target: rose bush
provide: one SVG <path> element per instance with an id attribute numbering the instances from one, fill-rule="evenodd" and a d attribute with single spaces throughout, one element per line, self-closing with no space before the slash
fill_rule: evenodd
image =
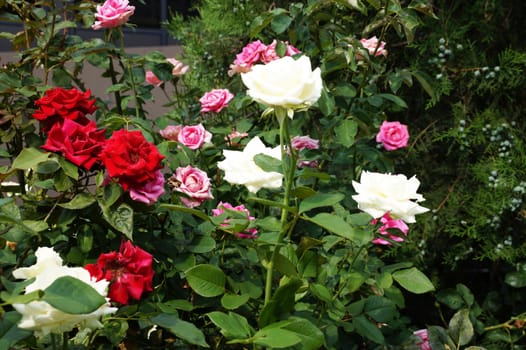
<path id="1" fill-rule="evenodd" d="M 387 153 L 389 147 L 405 148 L 404 133 L 377 131 L 377 126 L 409 107 L 397 94 L 405 85 L 412 85 L 410 68 L 394 67 L 388 59 L 360 56 L 358 34 L 379 36 L 375 49 L 385 54 L 383 40 L 403 37 L 410 41 L 419 16 L 413 5 L 366 7 L 380 20 L 372 27 L 362 16 L 362 1 L 335 6 L 330 21 L 322 1 L 291 3 L 287 9 L 246 1 L 242 8 L 257 8 L 260 13 L 241 18 L 243 27 L 223 31 L 224 39 L 211 44 L 222 46 L 223 59 L 203 51 L 213 48 L 204 40 L 198 49 L 188 46 L 178 62 L 154 51 L 144 55 L 130 55 L 122 45 L 123 26 L 134 11 L 127 1 L 109 1 L 95 9 L 92 3 L 65 2 L 58 8 L 46 1 L 46 22 L 27 17 L 29 2 L 12 10 L 27 21 L 23 36 L 12 37 L 15 48 L 26 43 L 20 64 L 8 64 L 0 69 L 1 136 L 6 148 L 0 155 L 7 165 L 1 168 L 0 230 L 2 282 L 0 330 L 0 347 L 14 348 L 211 348 L 215 349 L 260 348 L 345 349 L 351 346 L 366 348 L 407 348 L 423 346 L 415 331 L 427 322 L 408 319 L 401 310 L 413 304 L 412 295 L 434 291 L 434 283 L 420 269 L 418 258 L 402 259 L 398 252 L 409 248 L 419 224 L 416 217 L 430 210 L 421 206 L 420 182 L 403 161 L 410 149 Z M 456 324 L 469 324 L 478 317 L 476 302 L 460 285 L 440 300 L 462 300 L 462 309 L 453 315 L 449 330 L 430 326 L 427 339 L 453 348 L 466 345 L 453 343 Z M 80 74 L 83 65 L 93 65 L 110 83 L 111 100 L 91 95 Z M 153 116 L 147 107 L 157 83 L 171 109 L 166 114 Z M 82 22 L 104 31 L 103 39 L 84 40 L 65 29 Z M 205 25 L 188 31 L 198 41 Z M 216 19 L 232 18 L 234 11 L 223 11 Z M 239 30 L 243 35 L 231 41 L 229 30 Z M 42 254 L 43 247 L 52 247 L 56 253 Z M 384 149 L 377 147 L 375 135 L 379 135 Z M 432 9 L 420 1 L 418 10 Z M 392 46 L 389 59 L 402 44 Z M 217 71 L 200 71 L 221 64 Z M 422 137 L 414 138 L 416 148 Z"/>

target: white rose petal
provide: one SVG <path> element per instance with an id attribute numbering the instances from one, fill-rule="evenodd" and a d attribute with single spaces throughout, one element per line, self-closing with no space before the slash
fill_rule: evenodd
<path id="1" fill-rule="evenodd" d="M 90 314 L 68 314 L 53 307 L 46 302 L 42 301 L 33 301 L 26 304 L 13 304 L 13 307 L 23 316 L 19 322 L 18 327 L 34 331 L 36 337 L 41 337 L 51 333 L 57 334 L 69 331 L 76 327 L 93 329 L 103 327 L 99 319 L 104 315 L 116 312 L 117 308 L 110 306 L 109 300 L 106 296 L 109 282 L 105 280 L 95 281 L 87 270 L 81 267 L 70 267 L 62 265 L 62 260 L 58 254 L 51 248 L 45 247 L 40 247 L 35 253 L 38 261 L 30 267 L 17 269 L 13 271 L 13 276 L 20 279 L 24 279 L 35 278 L 35 281 L 26 287 L 25 294 L 29 293 L 36 290 L 44 290 L 55 281 L 58 277 L 68 276 L 76 278 L 89 285 L 94 288 L 97 292 L 106 298 L 106 303 Z"/>
<path id="2" fill-rule="evenodd" d="M 247 94 L 253 98 L 254 100 L 270 107 L 274 107 L 278 106 L 290 109 L 304 108 L 312 105 L 320 98 L 323 85 L 321 77 L 321 72 L 319 68 L 312 71 L 310 59 L 306 56 L 302 56 L 296 60 L 289 56 L 272 61 L 265 65 L 254 65 L 249 72 L 241 74 L 242 81 L 248 89 Z"/>
<path id="3" fill-rule="evenodd" d="M 369 214 L 375 218 L 379 218 L 387 212 L 390 212 L 391 216 L 401 219 L 407 223 L 415 223 L 415 215 L 427 212 L 429 209 L 418 205 L 418 202 L 424 201 L 423 195 L 416 193 L 421 182 L 414 176 L 409 179 L 404 175 L 394 175 L 363 171 L 360 178 L 360 182 L 353 181 L 353 187 L 358 194 L 351 197 L 357 202 L 359 209 Z"/>
<path id="4" fill-rule="evenodd" d="M 247 144 L 243 151 L 224 150 L 223 153 L 225 160 L 218 162 L 218 168 L 225 171 L 224 180 L 232 184 L 245 185 L 250 192 L 255 193 L 261 188 L 278 188 L 282 186 L 282 181 L 283 175 L 276 172 L 266 172 L 256 165 L 253 157 L 258 154 L 264 154 L 273 157 L 277 159 L 281 159 L 281 154 L 280 147 L 270 148 L 265 146 L 259 137 L 255 137 Z"/>

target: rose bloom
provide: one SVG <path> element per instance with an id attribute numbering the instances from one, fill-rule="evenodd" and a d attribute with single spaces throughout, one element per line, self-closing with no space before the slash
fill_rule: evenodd
<path id="1" fill-rule="evenodd" d="M 242 141 L 240 140 L 249 136 L 249 134 L 245 132 L 240 132 L 236 130 L 233 129 L 231 133 L 226 136 L 225 139 L 230 145 L 231 146 L 241 146 L 240 142 L 238 141 Z"/>
<path id="2" fill-rule="evenodd" d="M 427 329 L 422 329 L 415 331 L 413 334 L 417 336 L 421 340 L 416 343 L 416 346 L 417 344 L 420 348 L 420 350 L 432 350 L 430 344 L 429 345 L 428 333 Z"/>
<path id="3" fill-rule="evenodd" d="M 402 124 L 398 121 L 392 122 L 384 121 L 380 127 L 378 134 L 376 136 L 376 141 L 383 144 L 384 148 L 389 151 L 395 150 L 401 148 L 407 147 L 409 139 L 409 134 L 407 125 Z"/>
<path id="4" fill-rule="evenodd" d="M 33 330 L 36 337 L 42 337 L 51 333 L 58 334 L 71 331 L 76 327 L 80 329 L 88 328 L 92 330 L 103 326 L 100 320 L 102 316 L 116 312 L 118 308 L 110 307 L 109 301 L 106 297 L 108 281 L 97 281 L 92 280 L 89 272 L 85 268 L 63 266 L 63 262 L 59 255 L 50 247 L 39 247 L 35 253 L 36 263 L 29 267 L 18 268 L 13 271 L 13 276 L 18 279 L 28 280 L 35 277 L 33 282 L 26 286 L 25 295 L 37 290 L 44 290 L 60 277 L 69 276 L 78 279 L 94 288 L 102 296 L 108 301 L 90 314 L 70 314 L 59 310 L 44 301 L 34 301 L 24 304 L 13 304 L 13 307 L 23 316 L 18 324 L 18 328 Z"/>
<path id="5" fill-rule="evenodd" d="M 103 5 L 97 5 L 97 12 L 95 15 L 96 20 L 92 27 L 95 31 L 102 28 L 113 28 L 118 27 L 122 25 L 127 22 L 130 16 L 134 14 L 135 8 L 134 6 L 130 6 L 128 0 L 106 0 Z"/>
<path id="6" fill-rule="evenodd" d="M 155 203 L 161 195 L 165 192 L 164 187 L 164 176 L 160 170 L 156 170 L 155 179 L 148 182 L 139 187 L 135 188 L 130 188 L 129 193 L 132 200 L 144 203 L 148 205 L 151 205 Z"/>
<path id="7" fill-rule="evenodd" d="M 172 73 L 172 75 L 176 76 L 180 76 L 186 74 L 189 69 L 189 65 L 185 65 L 181 62 L 174 58 L 167 58 L 166 60 L 173 66 Z"/>
<path id="8" fill-rule="evenodd" d="M 384 55 L 382 56 L 387 56 L 387 50 L 385 50 L 385 45 L 387 44 L 383 41 L 381 41 L 379 45 L 378 42 L 378 37 L 374 36 L 368 39 L 362 38 L 360 41 L 363 47 L 368 50 L 369 54 L 372 55 L 379 56 Z"/>
<path id="9" fill-rule="evenodd" d="M 223 153 L 225 159 L 217 163 L 217 167 L 225 172 L 224 180 L 232 184 L 245 185 L 250 192 L 255 193 L 261 188 L 281 188 L 283 175 L 276 172 L 266 172 L 255 164 L 254 157 L 258 154 L 264 154 L 275 158 L 281 160 L 281 154 L 280 147 L 270 148 L 266 147 L 258 137 L 254 137 L 245 147 L 242 151 L 224 150 Z"/>
<path id="10" fill-rule="evenodd" d="M 305 136 L 296 136 L 292 138 L 291 143 L 291 147 L 296 150 L 299 151 L 306 149 L 311 149 L 309 150 L 318 149 L 319 147 L 319 140 L 314 139 L 310 138 L 311 137 L 307 135 Z"/>
<path id="11" fill-rule="evenodd" d="M 233 210 L 238 211 L 242 213 L 246 213 L 247 219 L 250 221 L 254 221 L 256 218 L 251 216 L 249 210 L 242 205 L 242 204 L 235 207 L 229 203 L 223 202 L 219 202 L 216 209 L 212 209 L 212 213 L 214 217 L 220 216 L 225 213 L 225 209 Z M 240 238 L 249 238 L 253 239 L 258 237 L 258 233 L 257 229 L 253 228 L 246 228 L 244 232 L 239 232 L 235 235 Z M 230 219 L 227 217 L 221 225 L 221 226 L 225 227 L 229 226 Z"/>
<path id="12" fill-rule="evenodd" d="M 405 235 L 407 235 L 409 228 L 403 220 L 399 219 L 396 220 L 391 217 L 389 213 L 385 213 L 379 220 L 382 225 L 379 229 L 379 234 L 386 236 L 391 240 L 397 242 L 403 242 L 404 238 L 397 235 L 391 233 L 394 229 L 401 231 Z M 376 238 L 371 242 L 375 244 L 386 245 L 392 245 L 391 242 L 382 238 Z M 378 222 L 378 219 L 373 219 L 371 223 L 375 226 Z"/>
<path id="13" fill-rule="evenodd" d="M 191 149 L 194 150 L 201 148 L 202 145 L 206 143 L 210 143 L 212 136 L 210 132 L 206 131 L 202 124 L 199 124 L 191 126 L 186 126 L 182 127 L 178 134 L 177 138 L 178 142 Z"/>
<path id="14" fill-rule="evenodd" d="M 34 102 L 38 109 L 33 113 L 33 117 L 42 123 L 42 130 L 46 132 L 56 123 L 61 123 L 66 119 L 73 120 L 82 125 L 86 125 L 90 121 L 86 118 L 86 114 L 91 114 L 98 108 L 94 105 L 96 99 L 92 99 L 90 90 L 83 92 L 75 88 L 69 89 L 58 88 L 52 88 L 46 91 L 44 96 Z"/>
<path id="15" fill-rule="evenodd" d="M 174 141 L 178 142 L 178 135 L 181 130 L 184 127 L 180 125 L 169 125 L 164 129 L 159 132 L 162 137 L 168 140 Z"/>
<path id="16" fill-rule="evenodd" d="M 95 123 L 91 121 L 84 126 L 66 118 L 62 124 L 57 123 L 50 130 L 45 144 L 41 147 L 48 151 L 60 153 L 69 161 L 78 166 L 90 170 L 99 160 L 99 155 L 105 143 L 104 129 L 97 130 Z"/>
<path id="17" fill-rule="evenodd" d="M 158 78 L 154 73 L 153 71 L 146 71 L 145 76 L 145 80 L 147 83 L 156 87 L 160 86 L 163 82 L 163 81 Z"/>
<path id="18" fill-rule="evenodd" d="M 310 59 L 306 56 L 302 56 L 296 60 L 288 56 L 273 61 L 265 65 L 256 65 L 252 67 L 252 70 L 241 75 L 244 85 L 248 88 L 247 94 L 255 100 L 269 107 L 283 107 L 290 110 L 294 109 L 307 107 L 315 103 L 321 95 L 322 87 L 321 71 L 318 67 L 312 72 Z"/>
<path id="19" fill-rule="evenodd" d="M 265 63 L 265 64 L 280 58 L 276 51 L 277 41 L 273 39 L 273 42 L 265 47 L 260 51 L 260 56 L 261 62 Z"/>
<path id="20" fill-rule="evenodd" d="M 129 241 L 122 241 L 119 252 L 102 253 L 95 264 L 89 264 L 85 267 L 94 279 L 98 281 L 104 280 L 109 282 L 109 296 L 111 300 L 124 305 L 129 303 L 130 299 L 140 300 L 141 296 L 146 292 L 153 291 L 152 282 L 154 274 L 152 266 L 153 260 L 153 256 L 139 247 L 135 246 Z"/>
<path id="21" fill-rule="evenodd" d="M 161 162 L 164 157 L 159 152 L 154 144 L 147 142 L 140 130 L 130 131 L 122 129 L 113 132 L 111 138 L 106 141 L 106 144 L 100 155 L 102 162 L 111 178 L 116 178 L 126 192 L 130 187 L 135 189 L 140 188 L 146 183 L 153 181 L 157 178 L 157 171 L 162 168 Z"/>
<path id="22" fill-rule="evenodd" d="M 206 93 L 200 98 L 201 108 L 201 112 L 212 112 L 219 113 L 223 108 L 227 107 L 229 102 L 233 99 L 234 95 L 226 89 L 215 89 Z"/>
<path id="23" fill-rule="evenodd" d="M 249 69 L 260 60 L 261 54 L 267 47 L 261 41 L 257 40 L 250 43 L 245 46 L 242 50 L 242 52 L 236 55 L 236 58 L 233 63 L 234 66 L 238 66 L 247 69 Z"/>
<path id="24" fill-rule="evenodd" d="M 415 223 L 415 215 L 427 212 L 429 209 L 418 205 L 419 202 L 424 201 L 424 197 L 416 192 L 420 184 L 415 175 L 409 179 L 403 174 L 394 175 L 363 171 L 360 178 L 360 182 L 353 181 L 352 184 L 357 194 L 351 197 L 357 202 L 359 209 L 369 214 L 374 218 L 379 218 L 388 212 L 396 219 L 400 219 L 407 223 Z"/>
<path id="25" fill-rule="evenodd" d="M 193 208 L 204 202 L 205 200 L 214 198 L 211 193 L 211 184 L 207 174 L 203 170 L 189 166 L 183 167 L 185 168 L 180 167 L 176 169 L 176 173 L 168 181 L 174 190 L 184 194 L 189 198 L 181 197 L 181 201 L 186 207 Z"/>

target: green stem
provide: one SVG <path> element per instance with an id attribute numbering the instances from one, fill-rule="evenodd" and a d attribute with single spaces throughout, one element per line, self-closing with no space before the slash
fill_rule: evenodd
<path id="1" fill-rule="evenodd" d="M 265 297 L 264 302 L 265 306 L 270 300 L 272 295 L 272 283 L 275 261 L 281 247 L 282 242 L 288 230 L 287 224 L 288 214 L 289 211 L 284 208 L 288 208 L 290 203 L 290 195 L 293 179 L 294 166 L 291 162 L 291 160 L 287 161 L 288 154 L 286 149 L 290 149 L 290 140 L 288 128 L 287 110 L 280 108 L 275 108 L 275 114 L 279 122 L 280 128 L 280 139 L 281 155 L 284 177 L 284 188 L 283 207 L 281 212 L 280 231 L 277 241 L 268 264 L 267 269 L 265 288 Z"/>
<path id="2" fill-rule="evenodd" d="M 142 106 L 139 102 L 136 85 L 131 65 L 129 60 L 127 58 L 126 63 L 126 68 L 130 77 L 131 86 L 133 94 L 134 99 L 135 109 L 136 118 L 140 119 L 140 110 Z M 120 42 L 121 58 L 126 57 L 125 54 L 124 36 L 121 27 L 119 27 L 119 38 Z"/>
<path id="3" fill-rule="evenodd" d="M 112 85 L 116 85 L 117 84 L 117 80 L 116 73 L 113 63 L 113 57 L 110 52 L 109 59 L 109 63 L 108 70 L 112 84 Z M 122 115 L 121 101 L 122 101 L 120 93 L 117 89 L 114 93 L 117 110 L 120 115 Z M 109 43 L 111 40 L 112 33 L 111 30 L 113 29 L 110 29 L 106 31 L 105 36 L 105 41 Z"/>

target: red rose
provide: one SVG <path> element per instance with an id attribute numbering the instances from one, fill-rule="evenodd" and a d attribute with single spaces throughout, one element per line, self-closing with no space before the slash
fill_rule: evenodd
<path id="1" fill-rule="evenodd" d="M 157 170 L 162 168 L 161 161 L 163 157 L 159 152 L 154 144 L 147 142 L 142 133 L 138 130 L 132 131 L 122 129 L 117 131 L 113 132 L 111 138 L 107 140 L 105 146 L 100 155 L 102 161 L 107 170 L 108 174 L 111 178 L 117 178 L 124 190 L 131 188 L 139 188 L 146 183 L 155 181 L 157 177 Z"/>
<path id="2" fill-rule="evenodd" d="M 96 125 L 93 121 L 84 126 L 66 118 L 63 123 L 58 123 L 53 126 L 49 132 L 46 143 L 41 147 L 48 151 L 60 153 L 69 161 L 76 165 L 84 168 L 90 170 L 95 163 L 99 160 L 99 154 L 103 147 L 105 140 L 104 134 L 105 130 L 97 130 Z"/>
<path id="3" fill-rule="evenodd" d="M 83 93 L 75 88 L 69 90 L 58 87 L 47 90 L 43 97 L 35 101 L 35 105 L 39 107 L 33 114 L 34 118 L 42 122 L 42 129 L 47 132 L 55 123 L 61 123 L 66 119 L 75 120 L 78 124 L 86 125 L 89 121 L 85 116 L 94 112 L 97 108 L 94 104 L 96 99 L 90 99 L 91 95 L 90 89 Z"/>
<path id="4" fill-rule="evenodd" d="M 118 252 L 113 252 L 101 254 L 98 259 L 96 264 L 89 264 L 84 267 L 90 272 L 90 275 L 98 281 L 104 279 L 110 281 L 108 297 L 113 301 L 123 304 L 128 304 L 130 298 L 139 300 L 144 292 L 148 292 L 153 290 L 152 283 L 154 272 L 152 266 L 153 260 L 153 256 L 140 248 L 135 246 L 129 241 L 123 241 Z"/>

